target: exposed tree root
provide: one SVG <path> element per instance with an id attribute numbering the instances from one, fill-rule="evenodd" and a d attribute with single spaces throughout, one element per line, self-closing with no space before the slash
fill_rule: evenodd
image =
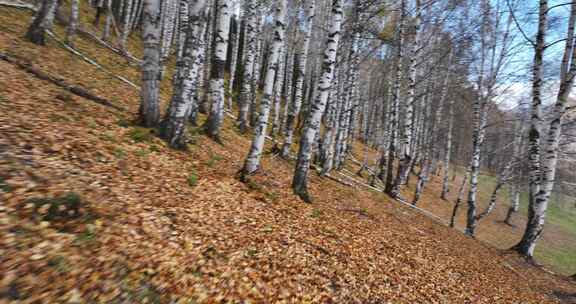
<path id="1" fill-rule="evenodd" d="M 18 59 L 3 53 L 0 53 L 0 59 L 12 64 L 42 80 L 50 82 L 76 95 L 95 102 L 101 105 L 113 108 L 120 111 L 127 111 L 121 107 L 114 104 L 106 99 L 93 94 L 85 89 L 79 86 L 67 83 L 65 80 L 49 74 L 39 69 L 28 62 L 24 62 Z"/>

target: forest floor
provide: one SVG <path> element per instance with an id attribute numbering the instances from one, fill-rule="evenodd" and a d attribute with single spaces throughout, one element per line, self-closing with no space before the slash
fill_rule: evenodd
<path id="1" fill-rule="evenodd" d="M 138 90 L 83 61 L 50 39 L 46 47 L 37 47 L 21 39 L 31 15 L 23 10 L 0 7 L 0 52 L 109 100 L 119 109 L 95 103 L 38 78 L 7 61 L 0 60 L 0 268 L 0 303 L 16 301 L 23 303 L 429 303 L 576 303 L 576 285 L 566 278 L 533 266 L 514 255 L 469 238 L 377 192 L 360 186 L 348 187 L 332 180 L 311 176 L 310 188 L 315 200 L 313 204 L 305 204 L 295 197 L 289 187 L 294 164 L 269 154 L 264 157 L 262 169 L 249 183 L 240 183 L 236 178 L 251 137 L 238 134 L 228 118 L 222 133 L 224 145 L 216 144 L 191 127 L 189 151 L 172 151 L 150 131 L 133 125 L 139 99 Z M 124 58 L 80 35 L 74 47 L 114 73 L 138 84 L 138 69 Z M 452 205 L 436 199 L 434 183 L 423 198 L 422 206 L 436 210 L 436 205 Z M 165 79 L 161 93 L 164 108 L 170 95 L 170 79 Z M 62 28 L 55 32 L 62 38 Z"/>

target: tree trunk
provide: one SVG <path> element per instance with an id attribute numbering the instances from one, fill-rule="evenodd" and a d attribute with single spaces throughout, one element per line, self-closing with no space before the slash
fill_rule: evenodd
<path id="1" fill-rule="evenodd" d="M 254 131 L 255 133 L 250 149 L 245 161 L 241 174 L 243 180 L 249 175 L 255 173 L 259 167 L 260 163 L 260 159 L 263 151 L 270 112 L 271 105 L 274 92 L 274 82 L 279 65 L 285 37 L 286 25 L 286 10 L 287 0 L 281 0 L 276 10 L 276 21 L 274 31 L 274 38 L 271 53 L 268 59 L 267 69 L 265 79 L 264 91 L 260 105 L 260 111 L 257 124 Z"/>
<path id="2" fill-rule="evenodd" d="M 114 17 L 112 13 L 112 0 L 105 0 L 105 8 L 106 16 L 104 28 L 102 36 L 102 39 L 106 41 L 110 38 L 110 33 Z M 141 22 L 144 23 L 144 21 Z"/>
<path id="3" fill-rule="evenodd" d="M 171 147 L 176 148 L 181 148 L 185 147 L 185 124 L 192 110 L 196 108 L 199 74 L 201 71 L 201 58 L 203 55 L 202 38 L 204 21 L 202 15 L 207 0 L 190 0 L 189 15 L 190 24 L 184 42 L 183 53 L 181 57 L 178 61 L 173 81 L 174 85 L 173 93 L 170 105 L 162 124 L 162 137 L 166 139 Z"/>
<path id="4" fill-rule="evenodd" d="M 451 217 L 450 223 L 450 227 L 454 228 L 455 226 L 455 221 L 457 214 L 459 208 L 463 200 L 465 191 L 465 186 L 468 179 L 469 172 L 466 172 L 466 173 L 463 177 L 459 190 L 457 198 L 454 205 L 453 210 Z"/>
<path id="5" fill-rule="evenodd" d="M 276 76 L 274 91 L 273 96 L 273 111 L 272 128 L 270 134 L 271 137 L 275 137 L 279 130 L 280 118 L 282 99 L 282 93 L 284 82 L 284 78 L 286 62 L 287 51 L 284 47 L 280 54 Z"/>
<path id="6" fill-rule="evenodd" d="M 543 154 L 540 159 L 542 171 L 540 177 L 541 184 L 533 200 L 529 201 L 528 214 L 528 220 L 524 234 L 520 242 L 512 247 L 525 257 L 532 258 L 537 241 L 541 237 L 544 226 L 546 211 L 554 185 L 562 126 L 562 122 L 566 109 L 566 104 L 573 87 L 576 74 L 576 49 L 573 45 L 574 41 L 574 23 L 576 19 L 576 3 L 572 3 L 567 34 L 567 39 L 561 68 L 560 85 L 556 102 L 552 111 L 552 115 Z M 544 48 L 544 42 L 546 27 L 547 0 L 540 0 L 539 28 L 536 43 L 536 52 L 534 66 L 534 79 L 533 94 L 540 89 L 541 73 L 536 69 L 541 68 Z M 539 108 L 539 101 L 533 97 L 533 108 Z"/>
<path id="7" fill-rule="evenodd" d="M 25 35 L 25 38 L 31 42 L 38 45 L 45 45 L 45 32 L 51 29 L 53 25 L 55 13 L 57 2 L 57 0 L 42 0 L 40 8 L 36 14 Z"/>
<path id="8" fill-rule="evenodd" d="M 421 9 L 420 0 L 416 0 L 416 14 L 414 22 L 414 29 L 415 35 L 412 47 L 410 59 L 410 64 L 408 94 L 406 102 L 406 107 L 403 126 L 404 133 L 401 141 L 399 165 L 393 192 L 396 196 L 400 190 L 400 186 L 407 183 L 408 176 L 413 154 L 410 148 L 413 140 L 413 116 L 415 97 L 417 70 L 417 65 L 419 64 L 420 44 L 420 35 Z"/>
<path id="9" fill-rule="evenodd" d="M 315 14 L 315 0 L 310 0 L 303 43 L 298 56 L 296 71 L 297 75 L 296 74 L 294 101 L 289 103 L 289 109 L 285 124 L 284 142 L 282 148 L 282 158 L 288 158 L 293 139 L 295 125 L 296 119 L 299 115 L 304 97 L 304 85 L 306 77 L 308 56 Z"/>
<path id="10" fill-rule="evenodd" d="M 386 174 L 386 181 L 385 192 L 394 197 L 398 195 L 399 190 L 395 187 L 393 167 L 397 152 L 397 145 L 399 118 L 399 104 L 401 91 L 402 73 L 402 63 L 404 59 L 404 49 L 406 14 L 406 1 L 402 0 L 401 2 L 399 28 L 398 35 L 399 38 L 397 59 L 395 73 L 395 77 L 392 92 L 392 102 L 390 116 L 390 125 L 391 133 L 388 151 Z"/>
<path id="11" fill-rule="evenodd" d="M 133 4 L 133 0 L 125 0 L 126 4 L 125 10 L 124 11 L 124 15 L 123 26 L 121 36 L 120 47 L 122 51 L 127 52 L 127 43 L 128 39 L 131 29 L 131 21 L 133 21 L 129 18 L 132 16 Z"/>
<path id="12" fill-rule="evenodd" d="M 247 17 L 246 21 L 244 41 L 245 56 L 244 59 L 244 70 L 239 101 L 239 110 L 237 123 L 241 133 L 245 133 L 248 129 L 249 123 L 248 117 L 251 101 L 253 97 L 252 91 L 254 87 L 254 76 L 255 58 L 257 50 L 258 6 L 258 0 L 246 0 L 246 8 L 245 12 Z"/>
<path id="13" fill-rule="evenodd" d="M 454 98 L 450 98 L 449 105 L 449 120 L 446 143 L 444 159 L 444 164 L 443 171 L 444 169 L 443 178 L 441 198 L 444 200 L 447 200 L 447 195 L 449 192 L 449 178 L 451 158 L 452 148 L 452 143 L 454 123 Z"/>
<path id="14" fill-rule="evenodd" d="M 474 126 L 472 152 L 472 158 L 470 166 L 470 184 L 468 196 L 468 201 L 467 224 L 465 233 L 470 236 L 474 236 L 476 225 L 477 224 L 476 215 L 478 184 L 480 172 L 481 158 L 482 146 L 484 142 L 486 121 L 487 121 L 487 116 L 486 101 L 481 97 L 477 97 L 474 102 L 473 106 Z"/>
<path id="15" fill-rule="evenodd" d="M 294 176 L 292 183 L 292 187 L 294 191 L 300 198 L 306 202 L 311 202 L 311 198 L 307 189 L 307 180 L 312 151 L 312 146 L 319 132 L 322 116 L 325 110 L 327 101 L 334 76 L 335 64 L 339 43 L 341 36 L 341 30 L 343 19 L 343 15 L 342 0 L 333 0 L 332 10 L 333 16 L 332 23 L 328 35 L 328 39 L 325 52 L 321 78 L 318 84 L 317 94 L 313 103 L 310 108 L 301 139 L 299 149 Z"/>
<path id="16" fill-rule="evenodd" d="M 143 49 L 142 76 L 142 80 L 141 103 L 139 111 L 140 121 L 143 126 L 148 127 L 156 127 L 160 119 L 159 102 L 160 66 L 160 43 L 161 25 L 160 0 L 144 0 L 143 19 L 143 29 L 142 33 Z"/>
<path id="17" fill-rule="evenodd" d="M 518 187 L 514 184 L 513 183 L 510 187 L 511 205 L 508 210 L 506 214 L 506 217 L 504 221 L 507 225 L 513 226 L 512 222 L 511 221 L 513 213 L 514 213 L 518 212 L 520 203 L 520 193 Z"/>
<path id="18" fill-rule="evenodd" d="M 218 5 L 217 26 L 214 33 L 215 47 L 212 57 L 212 61 L 210 83 L 210 95 L 212 104 L 205 127 L 208 136 L 221 144 L 220 133 L 220 129 L 223 121 L 225 100 L 224 75 L 227 56 L 228 44 L 230 25 L 230 2 L 223 0 L 217 0 Z"/>
<path id="19" fill-rule="evenodd" d="M 79 12 L 79 4 L 80 0 L 72 0 L 71 3 L 71 10 L 66 33 L 66 43 L 72 46 L 74 45 L 74 38 L 75 38 L 78 26 Z"/>

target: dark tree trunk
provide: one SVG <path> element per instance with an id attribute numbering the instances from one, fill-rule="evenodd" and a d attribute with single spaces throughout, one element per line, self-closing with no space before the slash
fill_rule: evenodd
<path id="1" fill-rule="evenodd" d="M 54 16 L 54 12 L 56 3 L 56 0 L 43 0 L 41 4 L 40 9 L 35 16 L 33 21 L 29 27 L 24 37 L 31 42 L 38 45 L 45 45 L 45 32 L 51 28 Z"/>

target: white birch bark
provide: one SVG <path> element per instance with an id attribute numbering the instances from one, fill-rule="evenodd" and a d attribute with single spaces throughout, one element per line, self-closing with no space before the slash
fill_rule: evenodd
<path id="1" fill-rule="evenodd" d="M 476 224 L 476 206 L 481 160 L 481 151 L 485 136 L 485 129 L 487 121 L 487 117 L 486 102 L 483 97 L 479 97 L 474 100 L 473 106 L 474 128 L 473 133 L 472 156 L 470 168 L 470 177 L 468 199 L 467 224 L 465 233 L 470 236 L 474 236 Z"/>
<path id="2" fill-rule="evenodd" d="M 335 73 L 330 95 L 325 116 L 325 120 L 326 120 L 324 133 L 322 141 L 322 145 L 323 149 L 321 159 L 322 165 L 322 169 L 320 173 L 321 176 L 325 176 L 328 172 L 332 170 L 334 163 L 334 158 L 338 125 L 346 108 L 345 104 L 346 100 L 341 98 L 341 94 L 340 93 L 342 85 L 339 80 L 343 73 Z"/>
<path id="3" fill-rule="evenodd" d="M 282 50 L 284 44 L 286 27 L 286 12 L 287 0 L 280 0 L 277 4 L 275 20 L 274 37 L 271 53 L 269 57 L 265 79 L 264 91 L 260 105 L 260 111 L 257 124 L 254 130 L 255 134 L 251 144 L 250 150 L 246 158 L 241 174 L 244 180 L 248 175 L 253 174 L 257 171 L 260 165 L 260 160 L 263 151 L 273 95 L 274 83 L 278 69 Z"/>
<path id="4" fill-rule="evenodd" d="M 332 11 L 332 23 L 329 31 L 328 36 L 322 69 L 322 74 L 318 84 L 315 100 L 311 106 L 301 139 L 292 186 L 295 193 L 302 199 L 307 202 L 311 202 L 311 198 L 307 189 L 307 179 L 312 155 L 312 147 L 319 131 L 322 116 L 325 110 L 334 74 L 336 57 L 341 36 L 341 31 L 343 19 L 343 15 L 342 0 L 333 0 Z"/>
<path id="5" fill-rule="evenodd" d="M 105 8 L 106 16 L 105 23 L 103 32 L 102 39 L 106 41 L 110 38 L 110 33 L 114 17 L 112 11 L 112 0 L 106 0 L 105 2 L 106 10 Z M 144 20 L 141 22 L 144 23 Z"/>
<path id="6" fill-rule="evenodd" d="M 122 50 L 126 52 L 126 48 L 127 42 L 131 29 L 131 20 L 130 18 L 132 14 L 133 6 L 133 0 L 125 0 L 126 4 L 124 14 L 123 26 L 122 30 L 121 39 L 120 45 Z"/>
<path id="7" fill-rule="evenodd" d="M 189 17 L 190 23 L 188 27 L 186 37 L 184 41 L 183 52 L 182 56 L 178 60 L 176 70 L 173 81 L 174 87 L 171 102 L 163 122 L 161 136 L 167 140 L 169 145 L 174 148 L 185 148 L 185 124 L 190 114 L 197 106 L 197 92 L 199 88 L 199 75 L 201 71 L 201 64 L 203 53 L 202 37 L 204 21 L 202 16 L 207 0 L 190 0 Z"/>
<path id="8" fill-rule="evenodd" d="M 160 66 L 160 43 L 161 25 L 160 0 L 144 0 L 142 40 L 143 44 L 142 79 L 141 103 L 139 112 L 140 114 L 140 120 L 143 125 L 147 127 L 157 127 L 160 118 L 159 103 L 159 82 L 161 69 Z"/>
<path id="9" fill-rule="evenodd" d="M 307 66 L 309 49 L 314 22 L 315 14 L 315 0 L 310 0 L 307 14 L 307 18 L 304 33 L 304 40 L 301 48 L 299 51 L 296 69 L 297 76 L 295 84 L 295 90 L 293 102 L 290 102 L 288 106 L 289 108 L 285 123 L 285 127 L 284 140 L 281 153 L 283 158 L 288 158 L 292 144 L 296 120 L 300 113 L 304 96 L 304 85 L 306 78 Z"/>
<path id="10" fill-rule="evenodd" d="M 498 193 L 502 188 L 508 181 L 515 161 L 513 157 L 505 167 L 500 175 L 499 175 L 497 183 L 491 195 L 489 203 L 484 211 L 476 215 L 476 223 L 482 219 L 486 217 L 493 211 L 496 206 Z"/>
<path id="11" fill-rule="evenodd" d="M 509 225 L 512 225 L 511 221 L 513 213 L 517 213 L 519 209 L 520 199 L 520 174 L 517 172 L 513 172 L 512 182 L 510 184 L 510 206 L 508 209 L 504 222 Z M 526 124 L 521 119 L 519 128 L 516 128 L 515 135 L 512 158 L 517 161 L 521 158 L 523 142 L 524 132 L 525 134 Z M 517 169 L 514 171 L 518 171 Z"/>
<path id="12" fill-rule="evenodd" d="M 454 116 L 454 98 L 450 98 L 448 107 L 449 107 L 448 127 L 447 134 L 446 142 L 444 154 L 444 162 L 443 160 L 444 167 L 441 197 L 443 200 L 447 200 L 447 196 L 450 190 L 449 185 L 449 179 L 451 159 L 454 122 L 455 117 Z"/>
<path id="13" fill-rule="evenodd" d="M 212 62 L 210 80 L 210 95 L 212 104 L 205 127 L 208 136 L 212 138 L 217 142 L 221 142 L 220 135 L 220 129 L 223 121 L 225 100 L 224 75 L 227 58 L 228 43 L 230 26 L 230 2 L 223 0 L 217 0 L 218 6 L 217 27 L 214 32 L 215 48 L 212 57 Z"/>
<path id="14" fill-rule="evenodd" d="M 521 254 L 529 258 L 533 257 L 535 247 L 538 240 L 542 234 L 544 226 L 546 213 L 550 198 L 555 182 L 556 169 L 558 160 L 559 147 L 562 128 L 562 123 L 566 109 L 566 103 L 574 85 L 576 74 L 576 49 L 573 44 L 574 42 L 574 23 L 576 20 L 576 3 L 572 3 L 568 27 L 566 43 L 561 67 L 560 86 L 552 112 L 552 117 L 550 122 L 544 147 L 544 152 L 541 158 L 541 174 L 540 178 L 541 184 L 533 200 L 529 201 L 528 214 L 528 219 L 522 239 L 514 248 Z M 538 56 L 538 49 L 543 48 L 546 29 L 547 0 L 540 0 L 539 29 L 536 41 L 536 53 Z M 534 69 L 541 64 L 541 58 L 535 55 Z M 535 80 L 534 85 L 534 90 L 539 89 L 538 84 Z M 533 97 L 533 103 L 537 102 Z"/>
<path id="15" fill-rule="evenodd" d="M 77 31 L 79 19 L 79 10 L 80 0 L 72 0 L 71 2 L 70 11 L 70 15 L 66 32 L 66 43 L 72 46 L 74 45 L 74 41 Z"/>
<path id="16" fill-rule="evenodd" d="M 284 83 L 284 78 L 286 62 L 287 53 L 285 48 L 283 48 L 279 57 L 278 70 L 276 74 L 276 78 L 273 97 L 273 116 L 272 127 L 271 131 L 270 136 L 275 137 L 279 130 L 280 122 L 282 91 Z"/>
<path id="17" fill-rule="evenodd" d="M 239 101 L 239 110 L 237 123 L 241 133 L 245 133 L 247 131 L 249 124 L 249 115 L 248 117 L 252 95 L 252 90 L 254 87 L 254 71 L 257 48 L 258 6 L 258 0 L 246 0 L 246 10 L 245 8 L 246 20 L 244 42 L 244 70 Z"/>
<path id="18" fill-rule="evenodd" d="M 162 0 L 162 21 L 161 44 L 161 62 L 166 62 L 166 61 L 170 54 L 173 41 L 174 37 L 174 33 L 177 23 L 177 18 L 178 4 L 177 0 Z"/>
<path id="19" fill-rule="evenodd" d="M 232 44 L 231 52 L 230 70 L 229 85 L 228 89 L 230 93 L 231 98 L 229 100 L 229 108 L 231 111 L 233 104 L 233 100 L 232 96 L 234 96 L 234 85 L 236 73 L 238 62 L 238 57 L 240 41 L 241 31 L 241 16 L 239 15 L 235 22 L 236 26 L 236 30 Z"/>
<path id="20" fill-rule="evenodd" d="M 402 71 L 402 62 L 404 58 L 404 47 L 406 19 L 406 0 L 401 0 L 400 17 L 398 35 L 399 38 L 397 60 L 395 70 L 395 77 L 392 90 L 392 103 L 390 115 L 390 129 L 392 130 L 388 149 L 388 154 L 386 174 L 386 181 L 385 192 L 392 196 L 397 196 L 399 191 L 394 180 L 393 166 L 397 151 L 397 144 L 399 120 L 399 103 L 401 91 Z"/>
<path id="21" fill-rule="evenodd" d="M 262 36 L 263 21 L 258 23 L 257 41 L 256 56 L 254 62 L 254 66 L 253 70 L 254 76 L 254 86 L 251 91 L 252 97 L 251 95 L 249 113 L 250 126 L 256 126 L 258 119 L 257 102 L 258 92 L 261 86 L 261 74 L 263 67 L 265 57 L 264 54 L 266 50 L 264 40 L 261 36 Z"/>
<path id="22" fill-rule="evenodd" d="M 185 42 L 190 25 L 189 22 L 190 9 L 189 6 L 190 5 L 189 0 L 179 0 L 179 9 L 178 11 L 179 17 L 177 43 L 177 60 L 179 60 L 183 55 L 184 50 L 186 42 Z"/>
<path id="23" fill-rule="evenodd" d="M 413 28 L 415 35 L 412 47 L 410 59 L 409 74 L 408 95 L 406 101 L 406 107 L 403 124 L 403 136 L 400 142 L 400 155 L 398 170 L 393 192 L 397 196 L 401 185 L 405 184 L 407 180 L 412 159 L 413 156 L 410 148 L 413 140 L 413 116 L 416 86 L 417 66 L 419 62 L 420 46 L 420 37 L 421 9 L 420 0 L 416 0 L 416 10 Z"/>

